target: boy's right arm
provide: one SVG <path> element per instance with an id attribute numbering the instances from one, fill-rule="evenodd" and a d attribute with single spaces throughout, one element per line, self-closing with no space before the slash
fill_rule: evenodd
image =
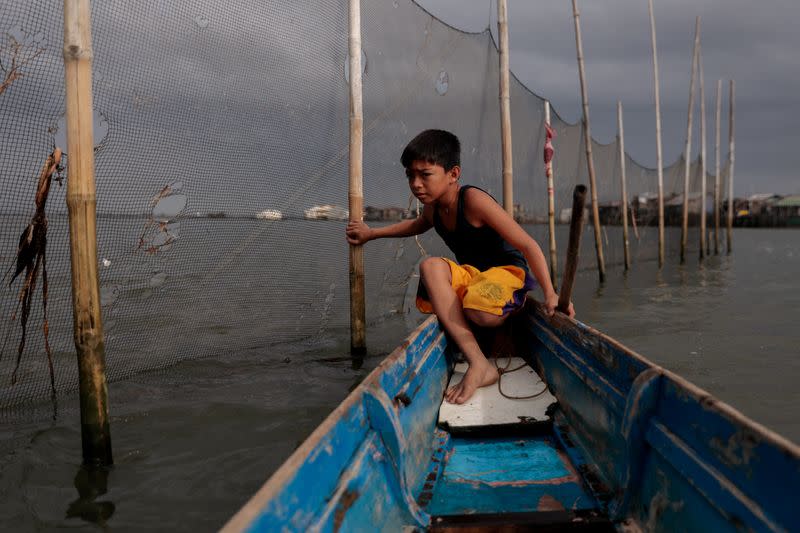
<path id="1" fill-rule="evenodd" d="M 423 213 L 415 219 L 405 220 L 399 222 L 388 226 L 376 228 L 370 228 L 367 224 L 362 221 L 353 221 L 349 222 L 346 228 L 346 238 L 349 243 L 355 245 L 359 245 L 378 238 L 401 237 L 405 237 L 417 235 L 423 233 L 432 227 L 427 216 Z"/>

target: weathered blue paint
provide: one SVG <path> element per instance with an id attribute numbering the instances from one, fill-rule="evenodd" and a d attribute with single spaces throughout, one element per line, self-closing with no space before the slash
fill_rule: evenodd
<path id="1" fill-rule="evenodd" d="M 621 480 L 621 487 L 635 487 L 640 485 L 641 481 L 643 465 L 647 450 L 647 444 L 644 438 L 649 426 L 648 422 L 652 417 L 659 395 L 662 375 L 655 367 L 644 371 L 634 380 L 627 399 L 621 431 L 626 443 L 627 458 L 620 468 L 620 473 L 624 474 Z M 631 500 L 634 493 L 630 489 L 619 494 L 613 503 L 610 513 L 613 518 L 622 519 L 628 516 Z"/>
<path id="2" fill-rule="evenodd" d="M 455 438 L 450 441 L 443 474 L 435 486 L 433 498 L 427 510 L 433 515 L 442 516 L 484 513 L 500 513 L 590 509 L 595 508 L 595 502 L 582 487 L 580 477 L 568 464 L 568 458 L 559 451 L 555 442 L 550 437 L 532 437 L 528 438 L 499 438 L 487 439 Z"/>
<path id="3" fill-rule="evenodd" d="M 262 510 L 246 529 L 253 531 L 279 531 L 285 528 L 296 531 L 306 530 L 315 520 L 320 509 L 337 487 L 338 477 L 319 477 L 317 473 L 321 471 L 334 471 L 341 472 L 347 468 L 353 456 L 362 445 L 368 433 L 368 424 L 363 407 L 359 404 L 352 404 L 345 406 L 344 412 L 337 413 L 340 418 L 338 423 L 318 439 L 314 446 L 309 449 L 304 462 L 296 469 L 292 478 L 288 479 L 284 490 L 275 498 L 266 501 Z"/>
<path id="4" fill-rule="evenodd" d="M 689 449 L 703 464 L 705 469 L 719 474 L 709 483 L 733 487 L 743 495 L 736 510 L 729 508 L 723 512 L 738 516 L 754 513 L 759 516 L 763 515 L 762 524 L 776 523 L 789 530 L 800 524 L 797 503 L 800 490 L 800 462 L 796 448 L 779 437 L 754 424 L 728 406 L 674 375 L 668 374 L 664 378 L 658 409 L 652 423 L 658 423 L 675 437 L 671 440 L 675 449 Z M 707 493 L 708 489 L 698 485 L 698 491 Z M 691 462 L 676 467 L 691 467 Z M 648 440 L 653 435 L 648 430 Z"/>
<path id="5" fill-rule="evenodd" d="M 415 526 L 426 526 L 430 521 L 430 517 L 417 503 L 413 495 L 407 472 L 411 466 L 407 463 L 413 460 L 412 454 L 408 447 L 408 442 L 394 405 L 384 391 L 371 386 L 364 392 L 364 400 L 372 428 L 379 436 L 389 456 L 387 461 L 391 467 L 391 485 L 397 492 L 400 500 L 404 502 L 407 511 L 413 516 Z"/>
<path id="6" fill-rule="evenodd" d="M 522 485 L 509 485 L 491 486 L 451 482 L 440 484 L 436 489 L 432 500 L 428 508 L 433 516 L 455 516 L 481 514 L 545 512 L 554 511 L 594 509 L 594 500 L 576 482 L 560 486 Z"/>
<path id="7" fill-rule="evenodd" d="M 553 431 L 561 449 L 565 452 L 571 463 L 573 468 L 581 474 L 583 485 L 596 503 L 595 508 L 603 511 L 607 511 L 607 505 L 612 496 L 608 487 L 604 482 L 596 464 L 588 460 L 581 448 L 574 440 L 574 432 L 568 427 L 564 413 L 560 411 L 555 413 Z"/>
<path id="8" fill-rule="evenodd" d="M 758 425 L 681 378 L 653 364 L 591 328 L 560 315 L 548 319 L 534 304 L 517 317 L 514 329 L 518 353 L 538 369 L 559 401 L 551 435 L 520 438 L 456 438 L 434 424 L 452 365 L 448 359 L 446 339 L 435 320 L 428 320 L 360 384 L 225 527 L 230 531 L 400 531 L 405 525 L 424 529 L 432 517 L 482 513 L 606 512 L 624 529 L 637 527 L 650 531 L 780 531 L 793 529 L 797 523 L 796 495 L 800 492 L 800 448 Z"/>
<path id="9" fill-rule="evenodd" d="M 448 364 L 445 354 L 446 343 L 444 335 L 440 333 L 430 344 L 428 349 L 430 353 L 423 357 L 420 364 L 416 366 L 409 379 L 392 397 L 397 398 L 399 394 L 405 394 L 410 403 L 406 404 L 400 399 L 394 401 L 400 423 L 403 428 L 407 442 L 406 475 L 414 494 L 418 494 L 424 481 L 425 472 L 434 444 L 432 436 L 435 430 L 438 417 L 438 410 L 448 378 Z"/>
<path id="10" fill-rule="evenodd" d="M 447 464 L 446 476 L 449 480 L 493 484 L 515 483 L 521 480 L 531 483 L 535 483 L 570 476 L 570 472 L 549 439 L 528 439 L 518 438 L 480 439 L 454 439 L 452 446 L 453 451 Z"/>
<path id="11" fill-rule="evenodd" d="M 559 409 L 565 414 L 565 425 L 569 427 L 571 440 L 583 450 L 592 450 L 584 455 L 593 465 L 601 482 L 615 494 L 621 490 L 619 466 L 625 461 L 626 443 L 621 434 L 625 397 L 617 387 L 610 387 L 608 379 L 602 375 L 603 367 L 593 363 L 595 358 L 582 357 L 579 344 L 570 341 L 566 335 L 564 342 L 549 325 L 542 315 L 527 315 L 525 324 L 532 338 L 530 344 L 544 374 L 544 378 L 553 393 L 559 401 Z"/>
<path id="12" fill-rule="evenodd" d="M 404 525 L 418 524 L 429 519 L 415 501 L 414 494 L 430 458 L 437 411 L 448 374 L 444 336 L 435 320 L 428 320 L 416 330 L 405 344 L 396 350 L 372 372 L 318 428 L 226 526 L 231 531 L 305 531 L 312 529 L 323 531 L 350 531 L 362 528 L 374 530 L 376 524 L 385 526 L 386 530 L 395 531 Z M 404 386 L 414 381 L 413 375 L 424 376 L 417 387 L 405 390 L 409 404 L 394 400 Z"/>
<path id="13" fill-rule="evenodd" d="M 520 342 L 531 346 L 553 394 L 559 399 L 560 412 L 556 416 L 569 430 L 570 440 L 594 466 L 613 497 L 608 510 L 616 520 L 630 519 L 648 530 L 678 531 L 791 530 L 799 523 L 795 501 L 800 490 L 800 448 L 760 426 L 683 379 L 655 365 L 589 327 L 558 315 L 549 320 L 538 310 L 522 320 L 530 338 Z"/>
<path id="14" fill-rule="evenodd" d="M 257 528 L 261 531 L 276 531 L 283 530 L 298 531 L 302 530 L 313 531 L 355 531 L 368 524 L 380 519 L 386 520 L 390 515 L 394 515 L 389 521 L 395 522 L 407 520 L 403 513 L 404 508 L 396 490 L 386 490 L 387 481 L 391 484 L 392 476 L 386 474 L 386 467 L 390 468 L 386 452 L 378 435 L 372 431 L 367 437 L 347 468 L 341 476 L 336 490 L 325 503 L 321 511 L 309 525 L 301 528 L 294 524 L 269 524 L 276 529 Z"/>
<path id="15" fill-rule="evenodd" d="M 647 442 L 657 454 L 705 498 L 708 505 L 719 512 L 723 517 L 729 520 L 733 519 L 743 529 L 755 530 L 765 526 L 771 531 L 779 530 L 778 524 L 769 518 L 757 503 L 750 499 L 738 488 L 729 482 L 722 473 L 709 466 L 709 463 L 699 456 L 662 424 L 658 422 L 651 422 L 646 434 Z M 691 491 L 686 495 L 693 495 Z"/>

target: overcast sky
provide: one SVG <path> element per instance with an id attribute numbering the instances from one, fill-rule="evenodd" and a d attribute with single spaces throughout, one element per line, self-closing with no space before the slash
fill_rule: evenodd
<path id="1" fill-rule="evenodd" d="M 800 17 L 800 0 L 654 0 L 662 108 L 662 140 L 665 166 L 675 161 L 684 150 L 695 17 L 701 16 L 702 59 L 705 73 L 708 166 L 714 172 L 714 112 L 717 79 L 723 81 L 722 161 L 727 157 L 728 79 L 736 80 L 736 144 L 735 189 L 737 196 L 759 192 L 800 193 L 800 135 L 796 119 L 800 118 L 800 31 L 796 28 Z M 621 99 L 625 112 L 625 148 L 634 159 L 648 167 L 656 166 L 655 117 L 648 6 L 647 0 L 578 1 L 586 67 L 592 134 L 601 143 L 613 142 L 616 132 L 616 101 Z M 508 0 L 511 70 L 530 90 L 550 100 L 558 115 L 572 124 L 580 119 L 581 105 L 571 1 L 556 2 Z M 496 35 L 496 2 L 488 0 L 418 0 L 419 4 L 447 23 L 465 31 L 480 32 L 490 27 Z M 699 129 L 699 94 L 694 124 Z M 698 144 L 693 149 L 693 158 L 699 151 Z M 694 139 L 699 139 L 699 130 L 695 128 Z"/>

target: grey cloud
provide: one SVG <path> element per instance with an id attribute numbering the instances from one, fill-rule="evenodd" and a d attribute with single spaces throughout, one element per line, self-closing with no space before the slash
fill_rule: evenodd
<path id="1" fill-rule="evenodd" d="M 769 0 L 761 3 L 742 0 L 655 0 L 665 161 L 672 162 L 683 152 L 695 16 L 700 15 L 705 83 L 709 154 L 713 153 L 714 102 L 717 78 L 726 80 L 723 90 L 723 158 L 727 152 L 728 79 L 736 79 L 737 127 L 737 191 L 748 192 L 752 189 L 791 193 L 800 192 L 796 170 L 800 165 L 793 124 L 800 111 L 800 74 L 797 57 L 800 39 L 795 23 L 800 19 L 800 4 L 794 0 Z M 646 166 L 655 165 L 655 127 L 648 2 L 624 0 L 588 1 L 579 0 L 593 132 L 599 142 L 610 142 L 616 134 L 615 101 L 622 100 L 626 111 L 626 145 L 632 157 Z M 559 116 L 570 122 L 579 121 L 581 110 L 571 3 L 509 0 L 510 65 L 516 76 L 531 90 L 550 99 Z M 488 26 L 496 33 L 496 7 L 487 0 L 420 0 L 419 4 L 452 25 L 474 32 Z M 700 127 L 696 114 L 695 127 Z M 698 154 L 699 144 L 692 151 Z"/>

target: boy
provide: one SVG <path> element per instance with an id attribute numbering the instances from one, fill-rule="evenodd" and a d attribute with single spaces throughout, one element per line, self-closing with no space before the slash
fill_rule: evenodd
<path id="1" fill-rule="evenodd" d="M 539 246 L 488 193 L 476 187 L 460 185 L 460 142 L 456 136 L 444 130 L 426 130 L 415 137 L 407 146 L 401 156 L 411 191 L 424 206 L 420 217 L 379 228 L 370 228 L 363 222 L 350 222 L 346 229 L 347 242 L 357 246 L 373 239 L 389 237 L 407 237 L 423 233 L 433 227 L 455 255 L 458 263 L 439 257 L 427 257 L 420 265 L 420 283 L 416 306 L 423 312 L 433 312 L 468 361 L 469 368 L 461 382 L 447 391 L 444 398 L 449 402 L 460 404 L 468 400 L 477 388 L 494 384 L 499 377 L 496 367 L 486 359 L 467 321 L 482 327 L 496 327 L 503 323 L 510 313 L 523 305 L 526 293 L 538 283 L 542 290 L 547 313 L 552 315 L 558 303 L 558 297 L 552 286 L 545 258 Z M 569 314 L 573 316 L 574 312 L 570 303 Z"/>

